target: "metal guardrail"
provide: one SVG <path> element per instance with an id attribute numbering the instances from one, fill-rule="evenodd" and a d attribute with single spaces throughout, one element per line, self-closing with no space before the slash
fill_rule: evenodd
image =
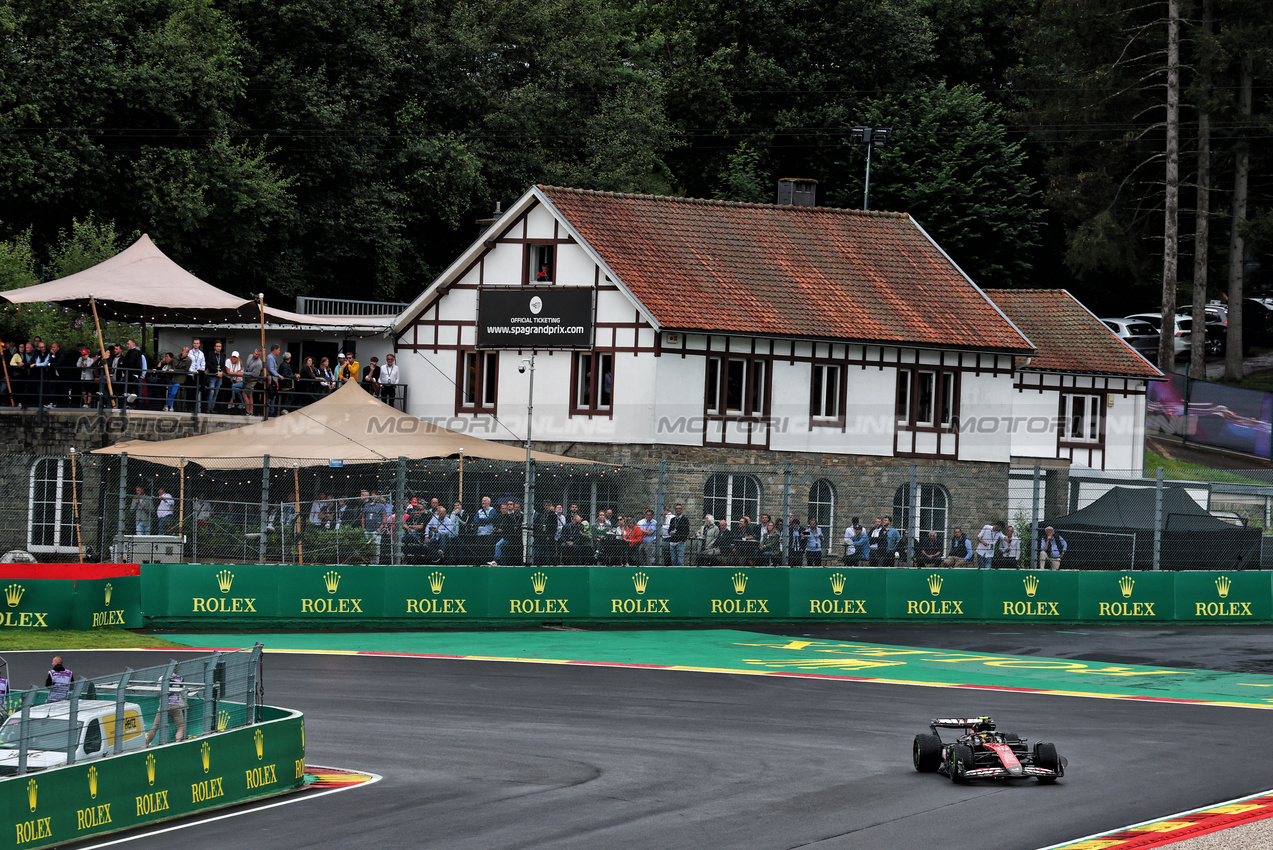
<path id="1" fill-rule="evenodd" d="M 257 643 L 253 649 L 241 652 L 220 653 L 109 675 L 8 692 L 3 704 L 4 723 L 0 728 L 0 778 L 23 775 L 33 770 L 73 764 L 78 760 L 99 758 L 254 724 L 262 696 L 261 661 L 262 644 Z"/>

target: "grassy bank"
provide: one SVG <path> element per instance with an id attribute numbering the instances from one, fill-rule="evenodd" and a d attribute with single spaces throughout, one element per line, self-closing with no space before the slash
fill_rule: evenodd
<path id="1" fill-rule="evenodd" d="M 115 628 L 103 628 L 90 630 L 11 629 L 0 632 L 0 651 L 41 650 L 64 651 L 88 649 L 122 649 L 184 647 L 184 645 L 153 636 Z"/>

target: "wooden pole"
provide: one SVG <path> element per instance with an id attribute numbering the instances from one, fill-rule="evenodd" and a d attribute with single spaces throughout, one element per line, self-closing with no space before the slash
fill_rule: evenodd
<path id="1" fill-rule="evenodd" d="M 0 363 L 3 367 L 4 378 L 9 398 L 10 406 L 15 407 L 14 394 L 14 390 L 11 383 L 7 365 L 8 358 L 5 354 L 2 346 L 0 346 Z"/>
<path id="2" fill-rule="evenodd" d="M 301 504 L 299 490 L 299 471 L 298 464 L 294 463 L 294 494 L 296 509 L 296 534 L 298 553 L 298 563 L 304 566 L 303 551 L 303 543 L 301 537 Z"/>
<path id="3" fill-rule="evenodd" d="M 72 504 L 76 536 L 79 559 L 79 563 L 84 564 L 84 551 L 82 542 L 80 516 L 78 501 L 76 460 L 74 447 L 71 447 L 70 452 L 72 479 Z"/>
<path id="4" fill-rule="evenodd" d="M 106 377 L 108 393 L 112 400 L 111 404 L 114 406 L 112 381 L 107 354 L 104 344 L 99 318 L 94 298 L 90 295 L 90 304 L 94 318 L 97 338 L 101 352 L 101 366 Z"/>

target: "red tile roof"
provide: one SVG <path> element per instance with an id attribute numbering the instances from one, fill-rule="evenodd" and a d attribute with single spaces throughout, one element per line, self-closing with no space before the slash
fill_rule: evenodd
<path id="1" fill-rule="evenodd" d="M 981 350 L 1030 351 L 1030 345 L 906 214 L 766 205 L 613 193 L 539 186 L 550 202 L 665 329 L 960 347 Z"/>
<path id="2" fill-rule="evenodd" d="M 1127 376 L 1149 379 L 1162 377 L 1161 373 L 1116 336 L 1095 316 L 1065 290 L 1024 290 L 990 289 L 985 292 L 1033 342 L 1037 351 L 1027 366 L 1019 362 L 1017 368 L 1032 371 L 1076 373 Z"/>

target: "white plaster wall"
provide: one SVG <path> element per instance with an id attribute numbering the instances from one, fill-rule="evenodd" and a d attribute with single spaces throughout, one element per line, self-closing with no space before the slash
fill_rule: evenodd
<path id="1" fill-rule="evenodd" d="M 580 245 L 574 244 L 559 244 L 557 251 L 557 269 L 554 283 L 561 285 L 574 286 L 592 286 L 596 279 L 596 264 Z"/>
<path id="2" fill-rule="evenodd" d="M 1008 462 L 1012 454 L 1012 445 L 1007 433 L 1009 422 L 1013 413 L 1013 381 L 1011 375 L 976 374 L 964 372 L 960 381 L 960 410 L 959 460 Z"/>
<path id="3" fill-rule="evenodd" d="M 1012 425 L 1009 435 L 1012 456 L 1024 457 L 1057 458 L 1056 423 L 1059 407 L 1059 396 L 1057 391 L 1048 389 L 1041 391 L 1029 389 L 1022 391 L 1013 391 Z"/>
<path id="4" fill-rule="evenodd" d="M 652 428 L 648 441 L 677 445 L 702 445 L 705 424 L 703 416 L 706 379 L 706 359 L 700 355 L 690 355 L 683 358 L 678 354 L 665 353 L 657 359 L 657 374 L 653 387 L 655 391 L 652 409 Z M 618 355 L 615 374 L 628 368 L 627 362 L 634 359 L 631 355 Z M 649 361 L 656 359 L 646 356 Z"/>
<path id="5" fill-rule="evenodd" d="M 552 213 L 541 204 L 535 203 L 528 211 L 526 218 L 526 237 L 530 239 L 553 239 L 557 235 L 556 220 Z M 520 228 L 515 225 L 507 235 L 512 236 L 520 236 Z"/>
<path id="6" fill-rule="evenodd" d="M 485 285 L 520 285 L 522 278 L 523 251 L 521 244 L 498 244 L 481 260 L 482 268 L 482 277 L 481 282 Z M 466 283 L 477 283 L 477 279 L 467 279 Z M 475 267 L 473 275 L 478 273 Z"/>
<path id="7" fill-rule="evenodd" d="M 847 373 L 847 431 L 839 436 L 840 446 L 836 451 L 851 454 L 892 456 L 895 427 L 896 371 L 891 368 L 861 368 L 850 366 Z"/>
<path id="8" fill-rule="evenodd" d="M 1131 470 L 1139 473 L 1143 468 L 1143 445 L 1145 406 L 1146 396 L 1125 396 L 1112 393 L 1108 396 L 1113 405 L 1106 408 L 1106 450 L 1105 469 L 1110 470 Z"/>

